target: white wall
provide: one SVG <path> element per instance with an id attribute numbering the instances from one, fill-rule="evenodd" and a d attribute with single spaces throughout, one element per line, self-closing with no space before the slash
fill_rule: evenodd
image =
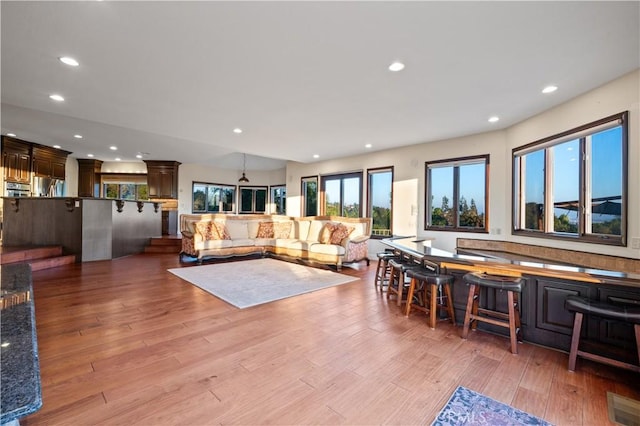
<path id="1" fill-rule="evenodd" d="M 555 247 L 634 258 L 640 258 L 640 251 L 625 247 L 620 247 L 511 236 L 511 221 L 511 149 L 626 110 L 630 111 L 629 138 L 629 180 L 628 237 L 640 237 L 640 192 L 637 187 L 640 180 L 640 139 L 639 92 L 640 70 L 629 74 L 557 107 L 503 130 L 349 157 L 336 160 L 305 164 L 289 162 L 286 169 L 288 202 L 286 211 L 290 215 L 300 215 L 300 177 L 330 174 L 381 167 L 394 166 L 394 180 L 393 225 L 394 233 L 400 235 L 413 235 L 435 238 L 432 246 L 452 251 L 456 248 L 456 238 L 461 237 L 515 241 L 537 245 Z M 483 154 L 490 154 L 489 200 L 489 226 L 491 233 L 460 233 L 424 230 L 424 194 L 425 162 L 429 161 Z M 366 174 L 363 188 L 366 195 Z"/>

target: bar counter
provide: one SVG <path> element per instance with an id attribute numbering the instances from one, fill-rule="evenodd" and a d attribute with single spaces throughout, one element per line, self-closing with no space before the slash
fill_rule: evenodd
<path id="1" fill-rule="evenodd" d="M 0 424 L 17 424 L 18 419 L 36 411 L 42 406 L 41 388 L 34 306 L 32 295 L 31 267 L 23 263 L 17 265 L 3 265 L 0 269 L 0 287 L 2 304 L 1 308 L 1 341 L 0 348 L 2 364 L 0 375 L 1 386 L 0 403 Z"/>
<path id="2" fill-rule="evenodd" d="M 529 342 L 566 351 L 570 348 L 574 315 L 565 309 L 565 299 L 570 295 L 582 296 L 595 301 L 640 305 L 640 274 L 584 268 L 570 265 L 559 265 L 520 256 L 510 259 L 494 257 L 457 254 L 431 247 L 431 241 L 413 237 L 409 238 L 393 238 L 381 240 L 384 244 L 394 249 L 396 253 L 411 258 L 413 262 L 439 266 L 440 270 L 455 277 L 452 288 L 454 308 L 458 325 L 463 322 L 469 289 L 462 277 L 469 272 L 485 272 L 490 274 L 521 277 L 524 282 L 520 299 L 521 327 L 523 339 Z M 583 332 L 593 352 L 633 363 L 637 362 L 634 329 L 627 324 L 601 319 L 593 316 L 588 318 L 586 328 Z M 507 313 L 506 294 L 498 290 L 483 288 L 480 297 L 480 307 Z M 498 334 L 506 334 L 503 328 L 481 323 L 478 327 Z"/>

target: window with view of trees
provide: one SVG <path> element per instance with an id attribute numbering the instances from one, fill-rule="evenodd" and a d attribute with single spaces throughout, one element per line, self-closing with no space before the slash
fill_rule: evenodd
<path id="1" fill-rule="evenodd" d="M 271 213 L 276 214 L 282 215 L 286 214 L 286 185 L 280 185 L 276 186 L 270 186 L 270 193 Z"/>
<path id="2" fill-rule="evenodd" d="M 146 183 L 146 176 L 142 175 L 113 174 L 111 175 L 103 175 L 102 180 L 102 196 L 106 198 L 128 200 L 149 200 L 148 187 Z"/>
<path id="3" fill-rule="evenodd" d="M 362 212 L 361 208 L 362 190 L 362 173 L 348 173 L 346 174 L 324 176 L 321 178 L 322 190 L 321 196 L 323 201 L 322 206 L 323 209 L 322 214 L 348 217 L 361 217 Z"/>
<path id="4" fill-rule="evenodd" d="M 461 231 L 486 232 L 488 224 L 488 201 L 487 196 L 489 155 L 435 161 L 426 163 L 425 229 Z"/>
<path id="5" fill-rule="evenodd" d="M 315 175 L 311 177 L 302 177 L 301 182 L 302 187 L 301 189 L 303 208 L 303 216 L 314 216 L 318 214 L 318 179 Z"/>
<path id="6" fill-rule="evenodd" d="M 393 195 L 392 191 L 393 185 L 393 167 L 385 167 L 387 168 L 370 169 L 367 171 L 368 179 L 368 206 L 369 210 L 368 214 L 372 219 L 372 235 L 377 236 L 384 237 L 392 235 L 392 205 Z"/>
<path id="7" fill-rule="evenodd" d="M 608 244 L 623 245 L 625 240 L 626 220 L 625 214 L 627 179 L 627 113 L 624 112 L 513 150 L 514 233 L 536 236 L 577 239 Z"/>
<path id="8" fill-rule="evenodd" d="M 227 185 L 209 183 L 193 182 L 192 187 L 193 200 L 192 205 L 192 213 L 233 213 L 235 205 L 235 195 L 236 187 Z"/>

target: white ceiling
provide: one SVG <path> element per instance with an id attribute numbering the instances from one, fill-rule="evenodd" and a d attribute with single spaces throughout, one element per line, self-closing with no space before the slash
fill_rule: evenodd
<path id="1" fill-rule="evenodd" d="M 286 160 L 312 163 L 314 153 L 322 160 L 364 153 L 368 142 L 374 151 L 505 128 L 640 67 L 640 2 L 101 2 L 1 2 L 2 133 L 15 132 L 19 138 L 48 145 L 58 144 L 80 159 L 91 153 L 103 161 L 137 161 L 134 155 L 144 151 L 146 159 L 171 160 L 237 169 L 242 167 L 242 153 L 248 154 L 247 170 L 271 170 L 283 167 Z M 74 69 L 59 62 L 58 56 L 74 56 L 81 64 Z M 386 67 L 396 59 L 406 63 L 405 70 L 393 74 Z M 551 83 L 560 87 L 554 94 L 541 95 L 541 89 Z M 47 96 L 57 92 L 67 99 L 62 103 L 51 101 Z M 492 114 L 501 117 L 496 124 L 486 122 Z M 237 126 L 245 131 L 240 135 L 232 133 Z M 109 151 L 109 145 L 118 145 L 118 152 Z M 77 133 L 84 135 L 82 140 L 72 138 Z"/>

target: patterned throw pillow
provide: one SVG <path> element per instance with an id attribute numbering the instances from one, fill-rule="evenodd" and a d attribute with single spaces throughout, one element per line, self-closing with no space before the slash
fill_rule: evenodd
<path id="1" fill-rule="evenodd" d="M 229 233 L 224 223 L 214 222 L 213 222 L 218 234 L 218 238 L 216 239 L 226 240 L 230 240 L 231 238 Z"/>
<path id="2" fill-rule="evenodd" d="M 355 228 L 353 227 L 348 227 L 341 223 L 339 223 L 334 229 L 331 235 L 330 239 L 330 243 L 338 245 L 341 244 L 342 240 L 348 236 Z"/>
<path id="3" fill-rule="evenodd" d="M 259 225 L 256 238 L 274 238 L 274 224 L 271 222 L 260 222 Z"/>
<path id="4" fill-rule="evenodd" d="M 327 221 L 321 230 L 319 237 L 319 242 L 323 244 L 330 244 L 331 236 L 336 225 L 336 224 Z"/>
<path id="5" fill-rule="evenodd" d="M 207 221 L 208 222 L 198 222 L 195 224 L 197 232 L 202 236 L 204 241 L 214 240 L 218 240 L 219 236 L 218 232 L 215 226 L 213 226 L 211 222 Z"/>
<path id="6" fill-rule="evenodd" d="M 290 222 L 275 222 L 274 225 L 274 237 L 277 238 L 287 239 L 290 235 L 292 223 Z"/>

